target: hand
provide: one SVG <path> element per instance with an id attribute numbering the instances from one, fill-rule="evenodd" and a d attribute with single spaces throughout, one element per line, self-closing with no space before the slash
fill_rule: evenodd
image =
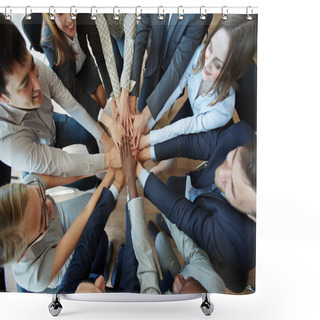
<path id="1" fill-rule="evenodd" d="M 135 181 L 136 160 L 132 155 L 130 145 L 128 140 L 126 136 L 120 148 L 120 151 L 121 159 L 123 166 L 123 170 L 128 182 L 133 179 Z"/>
<path id="2" fill-rule="evenodd" d="M 132 155 L 129 142 L 127 138 L 126 136 L 120 148 L 121 159 L 123 163 L 123 170 L 125 174 L 127 181 L 128 189 L 130 200 L 134 198 L 138 197 L 138 194 L 135 182 L 136 165 L 136 161 L 134 157 Z"/>
<path id="3" fill-rule="evenodd" d="M 139 151 L 138 155 L 139 159 L 140 162 L 144 163 L 146 161 L 151 159 L 150 151 L 150 147 L 148 147 L 144 149 L 140 151 Z"/>
<path id="4" fill-rule="evenodd" d="M 143 135 L 140 137 L 139 146 L 139 150 L 142 150 L 150 146 L 150 134 L 146 134 L 148 135 Z"/>
<path id="5" fill-rule="evenodd" d="M 132 115 L 136 114 L 136 109 L 137 97 L 132 95 L 133 96 L 129 96 L 129 104 L 130 112 Z"/>
<path id="6" fill-rule="evenodd" d="M 104 151 L 105 152 L 107 152 L 111 150 L 111 149 L 114 145 L 114 143 L 111 137 L 105 132 L 104 132 L 100 140 L 101 144 L 103 145 Z"/>
<path id="7" fill-rule="evenodd" d="M 125 132 L 128 137 L 132 132 L 132 119 L 130 111 L 129 100 L 129 93 L 126 89 L 122 88 L 121 94 L 118 101 L 117 102 L 117 109 L 116 118 L 124 128 Z"/>
<path id="8" fill-rule="evenodd" d="M 113 184 L 117 189 L 119 193 L 120 193 L 123 188 L 125 179 L 125 177 L 124 173 L 122 169 L 116 169 L 115 179 L 113 183 Z"/>
<path id="9" fill-rule="evenodd" d="M 111 168 L 115 168 L 117 169 L 122 167 L 120 153 L 116 147 L 114 146 L 113 146 L 110 151 L 105 153 L 105 167 L 106 169 Z"/>
<path id="10" fill-rule="evenodd" d="M 148 133 L 149 130 L 147 125 L 148 119 L 143 112 L 140 114 L 138 114 L 134 115 L 133 128 L 133 147 L 134 149 L 138 149 L 141 135 L 144 134 Z"/>
<path id="11" fill-rule="evenodd" d="M 111 136 L 118 151 L 120 151 L 119 147 L 120 147 L 122 139 L 122 138 L 125 134 L 125 132 L 121 124 L 116 121 L 116 120 L 111 118 L 111 120 L 108 129 L 110 130 Z"/>

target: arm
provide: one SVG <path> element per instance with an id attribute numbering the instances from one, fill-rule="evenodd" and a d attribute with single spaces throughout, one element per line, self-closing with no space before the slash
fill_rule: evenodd
<path id="1" fill-rule="evenodd" d="M 55 250 L 55 254 L 53 267 L 50 278 L 49 283 L 53 280 L 66 261 L 73 251 L 81 236 L 82 232 L 96 205 L 104 187 L 109 187 L 113 178 L 114 174 L 114 170 L 109 170 L 102 181 L 97 189 L 96 189 L 88 203 L 84 209 L 77 217 L 74 221 L 71 226 L 63 237 L 58 244 Z"/>
<path id="2" fill-rule="evenodd" d="M 138 262 L 137 276 L 139 280 L 141 293 L 160 294 L 158 283 L 157 269 L 156 268 L 151 247 L 148 238 L 144 217 L 143 205 L 142 198 L 138 198 L 138 194 L 135 182 L 136 178 L 135 176 L 136 162 L 132 156 L 129 143 L 126 138 L 121 148 L 121 157 L 123 164 L 123 168 L 127 180 L 128 190 L 130 200 L 128 203 L 128 211 L 131 224 L 131 234 L 133 247 L 136 258 Z"/>
<path id="3" fill-rule="evenodd" d="M 229 206 L 222 204 L 215 197 L 210 203 L 210 208 L 206 208 L 196 202 L 191 202 L 184 197 L 177 194 L 168 189 L 155 175 L 150 174 L 147 178 L 144 188 L 145 196 L 173 223 L 190 238 L 195 241 L 198 246 L 207 252 L 210 257 L 219 261 L 223 261 L 236 267 L 245 270 L 251 270 L 255 264 L 253 255 L 254 249 L 252 239 L 247 242 L 247 237 L 253 236 L 254 224 L 251 220 Z M 241 230 L 245 224 L 248 226 L 246 231 Z"/>
<path id="4" fill-rule="evenodd" d="M 142 64 L 150 32 L 150 25 L 151 23 L 149 14 L 141 14 L 141 20 L 138 25 L 137 28 L 134 47 L 134 53 L 131 74 L 131 78 L 135 83 L 134 87 L 130 94 L 138 98 L 139 94 L 141 72 Z"/>
<path id="5" fill-rule="evenodd" d="M 151 112 L 153 119 L 156 119 L 159 112 L 172 93 L 174 88 L 176 88 L 192 57 L 196 49 L 202 41 L 210 23 L 212 15 L 208 15 L 205 21 L 200 20 L 198 15 L 195 15 L 188 24 L 172 58 L 170 63 L 160 81 L 147 100 L 147 104 Z"/>
<path id="6" fill-rule="evenodd" d="M 194 114 L 193 116 L 181 119 L 175 122 L 160 129 L 150 131 L 150 144 L 153 145 L 157 144 L 161 142 L 169 140 L 177 136 L 182 135 L 193 134 L 207 131 L 215 129 L 224 126 L 232 117 L 233 112 L 234 108 L 234 94 L 231 96 L 229 96 L 222 101 L 211 107 L 210 106 L 211 110 L 198 114 Z"/>
<path id="7" fill-rule="evenodd" d="M 88 14 L 86 18 L 89 21 L 86 21 L 85 28 L 93 55 L 95 59 L 97 65 L 99 69 L 102 80 L 106 94 L 107 98 L 109 98 L 111 94 L 112 90 L 112 87 L 110 78 L 108 73 L 107 68 L 102 49 L 102 47 L 99 35 L 98 30 L 94 21 L 91 21 Z"/>
<path id="8" fill-rule="evenodd" d="M 89 277 L 93 261 L 96 255 L 96 252 L 106 224 L 109 217 L 116 204 L 115 200 L 112 194 L 109 190 L 104 188 L 102 191 L 101 196 L 98 203 L 88 221 L 83 231 L 80 239 L 75 249 L 70 263 L 65 273 L 58 289 L 58 293 L 74 293 L 77 287 L 81 282 Z"/>

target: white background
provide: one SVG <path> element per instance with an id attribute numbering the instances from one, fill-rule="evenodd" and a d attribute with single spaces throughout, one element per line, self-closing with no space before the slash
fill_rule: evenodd
<path id="1" fill-rule="evenodd" d="M 23 6 L 69 6 L 73 5 L 94 6 L 159 6 L 223 6 L 259 6 L 258 87 L 258 179 L 257 268 L 256 294 L 246 296 L 210 295 L 215 307 L 212 319 L 279 319 L 284 320 L 319 319 L 319 264 L 320 238 L 318 229 L 320 224 L 318 203 L 319 195 L 319 129 L 319 62 L 320 58 L 319 45 L 319 6 L 316 1 L 276 1 L 272 0 L 256 1 L 251 0 L 231 1 L 197 1 L 176 0 L 152 2 L 144 1 L 109 1 L 95 0 L 89 3 L 83 0 L 76 2 L 56 0 L 32 1 L 14 1 L 2 1 L 0 5 Z M 64 308 L 59 317 L 63 319 L 176 319 L 203 319 L 204 316 L 200 310 L 200 299 L 194 301 L 163 303 L 97 303 L 62 301 Z M 52 296 L 38 295 L 10 294 L 0 294 L 0 319 L 48 319 L 52 317 L 46 310 Z"/>

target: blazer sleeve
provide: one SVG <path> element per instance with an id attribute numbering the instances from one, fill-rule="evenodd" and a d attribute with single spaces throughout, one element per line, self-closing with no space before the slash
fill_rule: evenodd
<path id="1" fill-rule="evenodd" d="M 96 251 L 99 245 L 100 240 L 104 231 L 105 226 L 109 217 L 115 206 L 115 201 L 112 194 L 109 189 L 103 188 L 99 201 L 88 221 L 83 231 L 80 239 L 75 249 L 69 265 L 58 289 L 58 293 L 74 293 L 81 282 L 89 277 L 93 261 L 96 255 Z"/>
<path id="2" fill-rule="evenodd" d="M 243 225 L 243 219 L 248 218 L 243 214 L 237 212 L 233 217 L 235 222 L 223 216 L 229 215 L 228 210 L 234 211 L 228 203 L 223 206 L 217 206 L 213 204 L 209 211 L 196 202 L 192 202 L 172 191 L 168 189 L 166 185 L 151 173 L 146 182 L 144 190 L 146 197 L 174 224 L 189 237 L 193 240 L 213 259 L 225 262 L 243 270 L 251 270 L 254 266 L 254 259 L 253 255 L 254 249 L 247 246 L 245 239 L 248 235 L 240 233 L 242 229 L 237 226 L 238 220 Z M 252 233 L 248 232 L 249 236 Z M 252 222 L 246 221 L 250 224 Z"/>
<path id="3" fill-rule="evenodd" d="M 97 121 L 99 113 L 101 108 L 99 104 L 94 100 L 91 97 L 76 78 L 75 70 L 71 65 L 75 62 L 70 61 L 66 61 L 60 66 L 55 65 L 56 61 L 56 54 L 53 41 L 48 42 L 43 40 L 43 49 L 46 56 L 52 69 L 59 77 L 63 84 L 69 91 L 72 95 L 86 110 L 93 119 Z"/>
<path id="4" fill-rule="evenodd" d="M 109 98 L 111 94 L 112 90 L 112 87 L 108 71 L 107 70 L 106 63 L 103 54 L 102 47 L 98 31 L 94 21 L 92 21 L 92 23 L 89 17 L 88 19 L 90 22 L 85 26 L 88 37 L 89 42 L 97 65 L 100 72 L 100 75 L 102 79 L 107 98 Z"/>
<path id="5" fill-rule="evenodd" d="M 179 82 L 187 67 L 195 51 L 203 39 L 211 20 L 212 15 L 208 15 L 205 21 L 200 20 L 198 15 L 194 15 L 193 19 L 189 23 L 183 35 L 168 67 L 157 86 L 146 101 L 153 118 L 156 119 L 158 114 L 172 93 L 174 89 L 178 86 Z"/>
<path id="6" fill-rule="evenodd" d="M 130 94 L 139 97 L 139 91 L 141 76 L 141 70 L 144 54 L 147 47 L 147 44 L 151 28 L 151 19 L 149 14 L 141 14 L 141 20 L 138 24 L 136 32 L 133 61 L 132 66 L 131 75 L 131 79 L 136 82 Z"/>

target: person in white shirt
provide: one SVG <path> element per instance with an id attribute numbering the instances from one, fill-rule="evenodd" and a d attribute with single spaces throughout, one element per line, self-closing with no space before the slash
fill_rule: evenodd
<path id="1" fill-rule="evenodd" d="M 0 27 L 3 40 L 6 46 L 2 46 L 0 53 L 0 160 L 12 167 L 23 171 L 63 177 L 68 177 L 86 175 L 90 176 L 109 167 L 121 167 L 120 156 L 113 144 L 112 140 L 97 122 L 93 120 L 82 106 L 76 101 L 51 69 L 39 61 L 35 61 L 26 48 L 24 39 L 12 22 L 8 21 L 1 14 L 0 19 Z M 60 149 L 71 144 L 84 144 L 90 153 L 98 154 L 71 154 Z M 54 100 L 72 116 L 62 115 L 54 112 L 51 99 Z M 98 145 L 107 152 L 99 153 Z"/>

